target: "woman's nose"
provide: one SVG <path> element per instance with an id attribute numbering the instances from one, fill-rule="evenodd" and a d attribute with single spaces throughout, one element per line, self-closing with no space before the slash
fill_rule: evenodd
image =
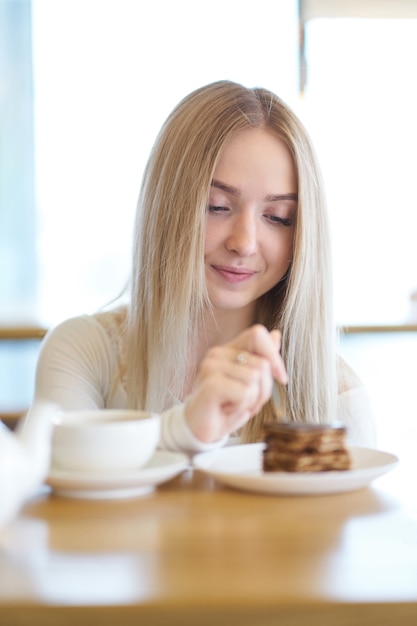
<path id="1" fill-rule="evenodd" d="M 226 248 L 230 251 L 235 252 L 241 256 L 249 256 L 255 253 L 257 250 L 258 241 L 257 236 L 257 230 L 255 218 L 247 215 L 242 215 L 233 220 L 228 238 L 227 237 Z"/>

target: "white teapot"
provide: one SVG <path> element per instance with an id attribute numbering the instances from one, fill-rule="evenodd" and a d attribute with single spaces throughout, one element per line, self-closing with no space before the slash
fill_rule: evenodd
<path id="1" fill-rule="evenodd" d="M 44 481 L 48 473 L 50 463 L 53 420 L 57 408 L 53 405 L 39 404 L 32 407 L 28 414 L 17 427 L 16 432 L 13 432 L 0 422 L 0 528 L 12 520 L 25 502 Z"/>

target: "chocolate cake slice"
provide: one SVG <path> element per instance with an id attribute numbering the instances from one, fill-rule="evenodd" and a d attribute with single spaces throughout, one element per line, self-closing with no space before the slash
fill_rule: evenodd
<path id="1" fill-rule="evenodd" d="M 346 428 L 342 423 L 326 424 L 314 424 L 283 422 L 281 423 L 268 423 L 263 426 L 263 437 L 265 444 L 265 448 L 263 452 L 263 470 L 267 472 L 281 471 L 290 472 L 315 472 L 348 470 L 351 465 L 351 459 L 345 443 L 346 433 Z"/>

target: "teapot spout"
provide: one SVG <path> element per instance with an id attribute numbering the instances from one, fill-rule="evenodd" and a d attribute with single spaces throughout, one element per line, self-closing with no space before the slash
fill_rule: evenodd
<path id="1" fill-rule="evenodd" d="M 33 404 L 26 416 L 21 421 L 16 429 L 16 435 L 22 447 L 26 457 L 28 465 L 32 473 L 33 479 L 33 488 L 42 483 L 48 474 L 50 464 L 53 426 L 58 409 L 57 405 L 50 403 L 42 402 L 38 402 Z"/>
<path id="2" fill-rule="evenodd" d="M 18 426 L 14 434 L 1 423 L 0 434 L 0 528 L 12 520 L 25 502 L 44 481 L 48 473 L 50 463 L 53 421 L 57 409 L 55 405 L 40 403 L 34 406 Z"/>

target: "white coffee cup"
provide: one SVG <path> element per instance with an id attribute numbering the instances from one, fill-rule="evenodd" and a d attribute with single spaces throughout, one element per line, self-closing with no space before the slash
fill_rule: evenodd
<path id="1" fill-rule="evenodd" d="M 132 470 L 142 467 L 149 461 L 157 448 L 160 432 L 160 418 L 158 414 L 147 411 L 112 409 L 102 410 L 83 410 L 63 411 L 58 413 L 52 436 L 52 468 L 74 471 L 109 471 Z"/>

